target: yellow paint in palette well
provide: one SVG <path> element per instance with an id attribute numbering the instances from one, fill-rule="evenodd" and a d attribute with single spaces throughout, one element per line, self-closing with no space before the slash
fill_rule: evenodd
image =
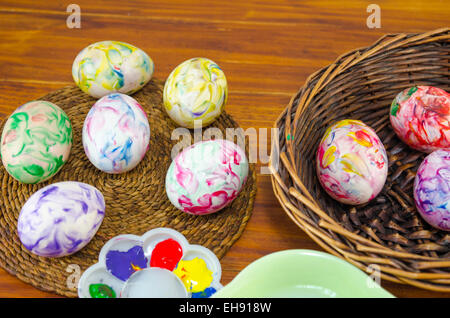
<path id="1" fill-rule="evenodd" d="M 204 290 L 209 287 L 213 280 L 213 273 L 208 268 L 206 262 L 202 259 L 197 257 L 191 260 L 182 260 L 178 263 L 177 267 L 174 272 L 181 280 L 185 286 L 188 291 L 194 293 L 200 292 Z"/>

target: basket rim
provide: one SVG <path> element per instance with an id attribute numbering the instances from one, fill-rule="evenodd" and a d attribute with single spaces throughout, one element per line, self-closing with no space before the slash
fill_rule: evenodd
<path id="1" fill-rule="evenodd" d="M 348 70 L 358 63 L 374 56 L 381 52 L 387 52 L 394 49 L 444 40 L 450 40 L 450 28 L 446 27 L 423 33 L 400 33 L 386 34 L 369 46 L 350 51 L 339 56 L 335 61 L 311 74 L 306 80 L 297 93 L 292 96 L 288 104 L 275 121 L 273 128 L 280 128 L 284 123 L 284 131 L 280 130 L 279 135 L 273 140 L 269 164 L 273 191 L 280 204 L 292 221 L 304 231 L 320 246 L 329 253 L 342 258 L 366 272 L 372 270 L 363 263 L 376 264 L 381 271 L 381 278 L 398 283 L 407 284 L 426 289 L 443 292 L 450 292 L 450 273 L 424 273 L 419 270 L 442 267 L 450 267 L 450 262 L 441 258 L 397 251 L 379 243 L 349 231 L 321 209 L 318 203 L 311 194 L 301 180 L 295 166 L 294 143 L 291 137 L 296 135 L 297 123 L 315 95 L 322 90 L 339 74 Z M 418 272 L 408 271 L 389 267 L 392 259 L 361 256 L 354 252 L 363 252 L 390 257 L 416 260 Z M 319 217 L 319 222 L 315 222 L 305 215 L 290 202 L 289 198 L 294 198 L 309 210 Z M 356 246 L 356 250 L 352 250 L 349 246 L 337 241 L 328 235 L 324 234 L 325 231 L 331 231 L 346 238 Z M 286 177 L 294 186 L 288 187 L 279 174 L 277 166 L 282 166 L 286 169 Z M 284 142 L 285 150 L 281 152 L 279 142 Z M 428 280 L 429 282 L 417 281 Z"/>

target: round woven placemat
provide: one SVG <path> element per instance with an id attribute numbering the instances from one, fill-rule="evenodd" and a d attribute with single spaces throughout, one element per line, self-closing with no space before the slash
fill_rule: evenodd
<path id="1" fill-rule="evenodd" d="M 177 126 L 166 114 L 162 103 L 163 81 L 153 80 L 133 96 L 147 112 L 151 129 L 150 148 L 142 162 L 134 169 L 124 174 L 107 174 L 95 168 L 86 157 L 82 144 L 81 133 L 85 117 L 96 100 L 84 93 L 76 86 L 65 87 L 40 98 L 57 104 L 67 113 L 73 126 L 74 142 L 69 159 L 60 172 L 48 181 L 35 185 L 22 184 L 9 175 L 2 165 L 0 169 L 0 178 L 3 185 L 0 200 L 0 266 L 13 275 L 41 290 L 52 292 L 65 296 L 75 297 L 77 292 L 74 281 L 86 268 L 97 262 L 98 254 L 103 245 L 111 238 L 120 234 L 132 234 L 141 235 L 152 228 L 161 227 L 169 227 L 182 233 L 190 243 L 202 245 L 211 249 L 220 259 L 241 235 L 251 215 L 256 191 L 256 176 L 254 163 L 250 165 L 249 177 L 242 191 L 232 204 L 220 212 L 204 216 L 193 216 L 177 210 L 169 201 L 165 192 L 165 176 L 171 161 L 171 148 L 180 141 L 171 139 L 172 132 Z M 22 206 L 35 191 L 51 183 L 68 180 L 84 182 L 95 186 L 103 193 L 106 204 L 106 212 L 102 225 L 93 239 L 86 247 L 73 255 L 61 258 L 45 258 L 34 255 L 23 247 L 17 234 L 17 220 Z M 218 127 L 225 135 L 225 128 L 238 128 L 237 123 L 224 111 L 221 116 L 209 127 Z M 2 132 L 5 119 L 0 125 Z M 248 155 L 248 142 L 245 149 Z M 190 131 L 193 143 L 193 131 Z"/>

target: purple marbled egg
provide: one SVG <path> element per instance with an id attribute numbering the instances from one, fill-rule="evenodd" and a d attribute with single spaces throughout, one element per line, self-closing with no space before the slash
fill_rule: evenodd
<path id="1" fill-rule="evenodd" d="M 95 234 L 100 226 L 104 217 L 105 209 L 105 202 L 102 193 L 91 185 L 79 182 L 67 181 L 51 184 L 39 190 L 32 195 L 23 206 L 18 219 L 18 234 L 23 245 L 34 254 L 49 257 L 59 257 L 69 255 L 78 251 L 88 244 Z"/>
<path id="2" fill-rule="evenodd" d="M 446 150 L 436 150 L 427 156 L 421 164 L 417 172 L 414 185 L 414 197 L 417 209 L 426 222 L 436 228 L 446 231 L 450 231 L 450 151 Z"/>

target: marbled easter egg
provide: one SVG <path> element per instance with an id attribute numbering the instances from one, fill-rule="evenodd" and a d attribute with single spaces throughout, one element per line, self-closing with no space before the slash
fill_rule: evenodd
<path id="1" fill-rule="evenodd" d="M 384 146 L 377 135 L 369 126 L 358 120 L 341 120 L 328 128 L 319 145 L 316 158 L 317 175 L 321 185 L 331 197 L 343 203 L 354 205 L 362 204 L 368 202 L 377 196 L 384 186 L 387 177 L 388 167 L 388 160 Z"/>
<path id="2" fill-rule="evenodd" d="M 91 185 L 79 182 L 66 181 L 51 184 L 35 192 L 26 202 L 22 208 L 18 220 L 18 235 L 23 245 L 34 254 L 49 257 L 59 257 L 73 254 L 86 246 L 96 233 L 102 222 L 105 211 L 105 203 L 102 193 Z"/>
<path id="3" fill-rule="evenodd" d="M 415 178 L 414 187 L 414 198 L 417 209 L 425 221 L 434 227 L 446 231 L 450 231 L 450 150 L 436 150 L 426 157 L 419 167 Z"/>
<path id="4" fill-rule="evenodd" d="M 202 215 L 217 212 L 231 203 L 238 195 L 247 179 L 249 166 L 245 153 L 237 144 L 227 140 L 218 139 L 198 142 L 188 147 L 178 154 L 172 162 L 167 172 L 166 179 L 166 192 L 168 197 L 174 206 L 183 211 L 191 214 Z"/>
<path id="5" fill-rule="evenodd" d="M 438 149 L 450 149 L 450 94 L 439 88 L 428 86 L 414 86 L 399 93 L 391 104 L 390 115 L 391 124 L 394 130 L 401 140 L 414 149 L 429 153 Z"/>
<path id="6" fill-rule="evenodd" d="M 85 152 L 92 164 L 99 169 L 108 173 L 122 173 L 130 170 L 137 166 L 139 162 L 143 159 L 149 146 L 150 132 L 150 128 L 147 116 L 145 112 L 138 102 L 128 95 L 118 93 L 114 93 L 103 97 L 96 102 L 89 112 L 85 119 L 82 134 L 82 139 Z"/>
<path id="7" fill-rule="evenodd" d="M 47 180 L 56 174 L 68 159 L 71 150 L 73 139 L 71 122 L 65 112 L 55 104 L 45 101 L 33 101 L 23 105 L 16 109 L 6 122 L 3 129 L 0 148 L 3 165 L 10 175 L 19 181 L 24 183 L 33 184 Z"/>
<path id="8" fill-rule="evenodd" d="M 196 121 L 201 125 L 198 127 L 204 127 L 212 123 L 221 113 L 226 103 L 228 91 L 227 81 L 224 73 L 216 63 L 206 58 L 193 58 L 182 63 L 173 70 L 167 79 L 165 84 L 163 96 L 165 109 L 172 120 L 174 120 L 178 125 L 189 128 L 194 128 L 194 121 Z"/>
<path id="9" fill-rule="evenodd" d="M 73 63 L 72 70 L 72 75 L 75 82 L 83 91 L 96 98 L 99 98 L 111 93 L 116 92 L 127 94 L 132 94 L 140 89 L 151 79 L 154 69 L 154 64 L 151 58 L 142 50 L 130 44 L 118 41 L 102 41 L 90 45 L 85 48 L 78 54 Z"/>

